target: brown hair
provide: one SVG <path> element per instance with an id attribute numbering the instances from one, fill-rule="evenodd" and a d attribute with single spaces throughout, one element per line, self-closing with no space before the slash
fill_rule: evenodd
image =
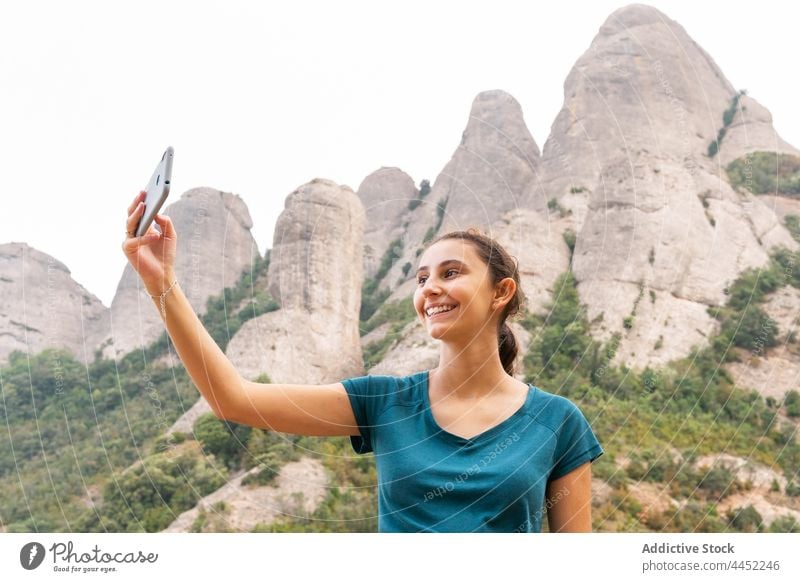
<path id="1" fill-rule="evenodd" d="M 520 285 L 518 261 L 514 258 L 495 240 L 489 237 L 476 228 L 469 228 L 464 231 L 455 231 L 444 234 L 431 242 L 428 247 L 442 240 L 455 239 L 461 239 L 472 244 L 481 260 L 488 266 L 493 286 L 506 278 L 512 278 L 516 284 L 516 292 L 514 296 L 506 305 L 498 323 L 498 340 L 499 354 L 502 366 L 509 375 L 513 375 L 515 362 L 519 349 L 514 334 L 506 322 L 507 318 L 520 312 L 525 302 L 525 296 Z"/>

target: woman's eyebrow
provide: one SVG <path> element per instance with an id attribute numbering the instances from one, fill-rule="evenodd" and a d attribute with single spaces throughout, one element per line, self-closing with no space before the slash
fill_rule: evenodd
<path id="1" fill-rule="evenodd" d="M 457 264 L 461 266 L 466 266 L 466 264 L 456 259 L 449 259 L 440 263 L 440 267 L 450 264 Z M 429 267 L 425 266 L 420 266 L 417 270 L 415 274 L 419 274 L 422 271 L 427 271 Z"/>

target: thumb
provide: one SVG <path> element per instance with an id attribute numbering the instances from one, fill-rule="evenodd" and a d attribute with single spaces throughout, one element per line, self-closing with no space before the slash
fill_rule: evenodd
<path id="1" fill-rule="evenodd" d="M 165 215 L 157 214 L 154 219 L 160 227 L 162 234 L 165 238 L 173 239 L 177 235 L 173 224 L 170 218 Z"/>

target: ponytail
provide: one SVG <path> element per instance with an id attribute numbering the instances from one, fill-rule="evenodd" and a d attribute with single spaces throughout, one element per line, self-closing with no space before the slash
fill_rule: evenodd
<path id="1" fill-rule="evenodd" d="M 519 348 L 514 334 L 507 323 L 503 322 L 500 329 L 498 336 L 499 356 L 504 369 L 509 375 L 514 376 L 515 361 L 517 357 Z"/>

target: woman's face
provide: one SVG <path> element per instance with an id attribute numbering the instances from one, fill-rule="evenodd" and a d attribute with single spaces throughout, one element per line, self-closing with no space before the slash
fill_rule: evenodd
<path id="1" fill-rule="evenodd" d="M 490 318 L 495 309 L 492 304 L 495 297 L 488 266 L 480 260 L 472 244 L 458 239 L 446 239 L 431 246 L 422 254 L 416 275 L 417 287 L 414 294 L 415 311 L 433 339 L 455 339 L 474 336 L 491 328 Z M 428 308 L 436 305 L 443 305 L 451 309 L 440 313 L 428 314 Z"/>

